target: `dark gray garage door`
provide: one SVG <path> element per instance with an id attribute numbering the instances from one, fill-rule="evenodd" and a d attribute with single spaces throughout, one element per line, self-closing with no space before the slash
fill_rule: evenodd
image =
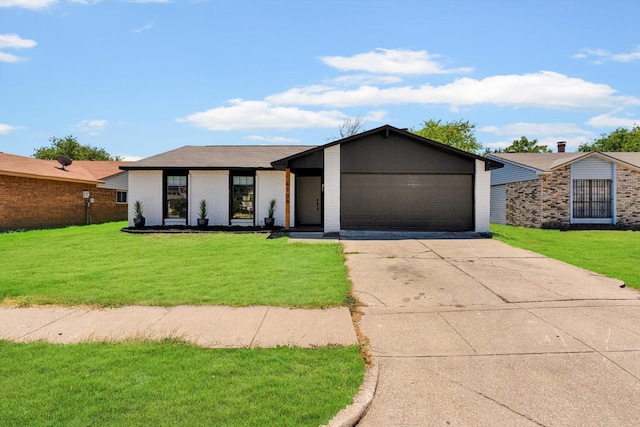
<path id="1" fill-rule="evenodd" d="M 473 229 L 473 184 L 472 175 L 403 174 L 341 174 L 341 228 L 347 230 L 409 230 L 438 231 L 468 231 Z"/>

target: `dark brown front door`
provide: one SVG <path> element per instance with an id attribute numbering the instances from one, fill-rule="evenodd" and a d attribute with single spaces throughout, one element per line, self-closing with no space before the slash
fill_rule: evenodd
<path id="1" fill-rule="evenodd" d="M 298 177 L 296 181 L 296 187 L 297 225 L 320 225 L 322 222 L 321 177 L 317 176 L 308 176 L 304 177 Z"/>

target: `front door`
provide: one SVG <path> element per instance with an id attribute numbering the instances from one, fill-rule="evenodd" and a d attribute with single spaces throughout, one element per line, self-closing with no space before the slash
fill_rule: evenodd
<path id="1" fill-rule="evenodd" d="M 322 222 L 321 190 L 322 186 L 321 181 L 321 177 L 317 176 L 304 176 L 297 178 L 296 185 L 297 223 L 300 225 L 320 225 Z"/>

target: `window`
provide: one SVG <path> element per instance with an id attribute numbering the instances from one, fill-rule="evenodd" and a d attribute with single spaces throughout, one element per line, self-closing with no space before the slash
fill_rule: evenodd
<path id="1" fill-rule="evenodd" d="M 254 219 L 254 176 L 232 176 L 232 189 L 231 193 L 232 201 L 232 219 Z"/>
<path id="2" fill-rule="evenodd" d="M 612 181 L 607 179 L 577 179 L 573 181 L 573 218 L 579 219 L 584 218 L 612 218 L 612 200 L 611 195 Z"/>
<path id="3" fill-rule="evenodd" d="M 127 202 L 127 191 L 122 191 L 116 190 L 116 203 L 119 204 L 126 204 Z"/>
<path id="4" fill-rule="evenodd" d="M 166 218 L 187 218 L 187 174 L 173 174 L 166 176 Z"/>

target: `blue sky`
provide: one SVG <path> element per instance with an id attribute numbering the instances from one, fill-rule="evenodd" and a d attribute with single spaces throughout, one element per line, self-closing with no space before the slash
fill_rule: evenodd
<path id="1" fill-rule="evenodd" d="M 418 128 L 425 119 L 468 120 L 476 124 L 476 138 L 487 148 L 503 147 L 523 135 L 554 147 L 557 141 L 566 139 L 568 151 L 618 127 L 640 124 L 640 2 L 635 0 L 581 1 L 562 0 L 474 1 L 257 0 L 249 1 L 193 0 L 0 0 L 0 152 L 30 156 L 36 148 L 49 145 L 49 137 L 74 135 L 79 141 L 131 159 L 142 158 L 185 145 L 252 144 L 321 144 L 338 135 L 338 126 L 348 118 L 363 117 L 366 130 L 386 124 L 402 128 Z"/>

